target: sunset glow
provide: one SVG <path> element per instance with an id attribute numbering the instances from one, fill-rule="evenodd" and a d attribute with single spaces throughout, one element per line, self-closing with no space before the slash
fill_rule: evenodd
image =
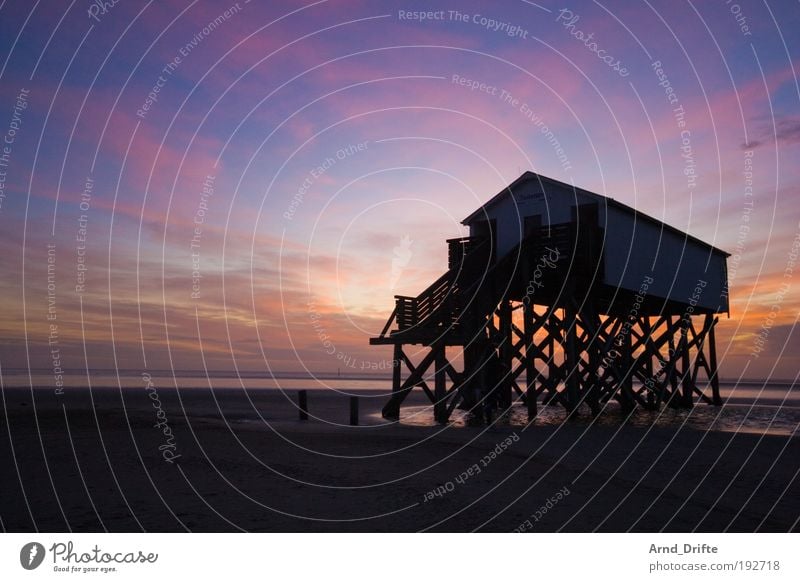
<path id="1" fill-rule="evenodd" d="M 728 260 L 732 313 L 716 327 L 722 377 L 792 379 L 800 367 L 800 346 L 794 328 L 800 308 L 797 258 L 800 247 L 800 116 L 795 61 L 798 39 L 779 34 L 799 26 L 798 13 L 779 3 L 770 8 L 779 30 L 755 3 L 742 2 L 736 14 L 724 3 L 581 3 L 569 9 L 550 3 L 454 4 L 350 2 L 210 3 L 180 2 L 119 2 L 105 9 L 53 10 L 49 3 L 0 7 L 3 55 L 0 126 L 4 139 L 0 168 L 0 260 L 2 293 L 0 362 L 3 368 L 52 368 L 55 348 L 63 369 L 165 369 L 315 372 L 380 372 L 391 351 L 367 345 L 392 312 L 394 294 L 416 295 L 447 269 L 446 239 L 466 235 L 463 219 L 527 169 L 611 197 L 733 254 Z"/>

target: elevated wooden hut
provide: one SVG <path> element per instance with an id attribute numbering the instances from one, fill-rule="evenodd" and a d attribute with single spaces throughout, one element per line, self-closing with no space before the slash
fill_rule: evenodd
<path id="1" fill-rule="evenodd" d="M 597 413 L 608 400 L 616 399 L 626 411 L 638 405 L 656 410 L 659 406 L 690 407 L 697 401 L 720 404 L 714 331 L 718 314 L 728 312 L 726 260 L 729 254 L 615 200 L 528 171 L 462 221 L 471 230 L 468 237 L 448 240 L 449 270 L 416 297 L 396 296 L 396 306 L 379 337 L 370 339 L 371 345 L 394 345 L 393 395 L 382 411 L 386 418 L 399 418 L 400 405 L 411 390 L 419 386 L 434 404 L 436 419 L 445 423 L 456 406 L 473 410 L 489 398 L 508 408 L 516 399 L 525 402 L 532 418 L 540 401 L 562 405 L 571 413 L 585 405 Z M 412 362 L 403 347 L 409 344 L 423 345 L 423 356 Z M 462 360 L 461 370 L 456 370 L 455 360 Z M 432 371 L 433 389 L 427 384 Z"/>

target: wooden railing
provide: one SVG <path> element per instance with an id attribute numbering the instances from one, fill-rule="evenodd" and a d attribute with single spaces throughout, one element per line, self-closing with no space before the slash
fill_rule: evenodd
<path id="1" fill-rule="evenodd" d="M 548 248 L 558 250 L 560 257 L 569 258 L 574 241 L 575 234 L 570 223 L 539 227 L 526 238 L 523 242 L 523 253 L 534 261 L 540 256 L 548 253 Z"/>
<path id="2" fill-rule="evenodd" d="M 417 297 L 401 296 L 395 296 L 396 302 L 396 312 L 398 328 L 400 331 L 423 324 L 437 324 L 441 322 L 431 320 L 443 304 L 448 295 L 454 292 L 452 286 L 454 279 L 454 271 L 448 271 Z"/>
<path id="3" fill-rule="evenodd" d="M 485 256 L 476 253 L 477 249 L 488 248 L 486 239 L 475 237 L 464 237 L 464 238 L 448 240 L 450 269 L 425 290 L 416 297 L 396 296 L 396 319 L 399 332 L 415 326 L 449 326 L 454 325 L 460 312 L 459 280 L 471 272 L 469 263 L 480 263 Z M 485 264 L 477 266 L 485 268 Z"/>
<path id="4" fill-rule="evenodd" d="M 547 256 L 551 254 L 547 249 L 554 249 L 558 251 L 559 261 L 564 261 L 570 268 L 569 276 L 577 280 L 585 278 L 592 278 L 599 262 L 602 273 L 602 257 L 601 253 L 603 236 L 603 229 L 586 227 L 578 230 L 574 222 L 541 227 L 523 241 L 523 254 L 535 261 L 542 256 Z"/>
<path id="5" fill-rule="evenodd" d="M 459 318 L 469 297 L 485 294 L 485 290 L 502 292 L 503 285 L 486 285 L 488 279 L 511 280 L 512 274 L 520 266 L 517 258 L 521 255 L 534 264 L 542 256 L 553 257 L 548 249 L 557 249 L 559 269 L 552 274 L 567 272 L 560 270 L 570 264 L 570 277 L 592 277 L 602 239 L 602 232 L 598 229 L 583 229 L 579 232 L 572 222 L 540 227 L 520 243 L 521 248 L 516 248 L 496 262 L 490 261 L 491 246 L 486 238 L 468 237 L 448 240 L 448 256 L 449 270 L 416 297 L 395 295 L 396 306 L 380 337 L 384 336 L 394 320 L 397 325 L 396 332 L 403 332 L 416 327 L 428 330 L 436 328 L 454 329 L 458 326 Z M 487 305 L 492 303 L 495 298 L 485 297 Z"/>
<path id="6" fill-rule="evenodd" d="M 486 239 L 482 237 L 462 237 L 447 240 L 448 246 L 448 267 L 450 270 L 457 269 L 462 265 L 464 258 L 486 242 Z"/>

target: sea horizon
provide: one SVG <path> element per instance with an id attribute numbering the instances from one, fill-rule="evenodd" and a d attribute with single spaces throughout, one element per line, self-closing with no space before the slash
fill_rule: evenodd
<path id="1" fill-rule="evenodd" d="M 323 399 L 355 396 L 374 403 L 379 408 L 392 392 L 392 377 L 362 374 L 343 375 L 327 372 L 304 372 L 281 371 L 267 375 L 251 372 L 212 371 L 207 374 L 197 370 L 166 370 L 98 369 L 87 371 L 64 370 L 61 387 L 56 387 L 52 373 L 34 369 L 29 375 L 27 369 L 2 370 L 2 388 L 6 391 L 30 390 L 38 396 L 55 395 L 57 401 L 70 394 L 77 396 L 86 390 L 124 393 L 126 402 L 137 390 L 154 388 L 163 392 L 212 393 L 251 394 L 283 392 L 288 400 L 294 400 L 298 392 L 320 393 Z M 653 426 L 727 432 L 744 432 L 795 437 L 800 419 L 800 390 L 795 390 L 796 382 L 764 379 L 721 380 L 720 385 L 722 407 L 700 404 L 691 409 L 680 411 L 663 406 L 657 412 L 638 409 L 628 418 L 619 412 L 617 402 L 609 402 L 597 423 L 615 425 L 622 423 L 640 427 Z M 420 403 L 400 420 L 403 425 L 436 426 L 431 403 Z M 564 411 L 560 406 L 541 404 L 537 424 L 556 426 L 563 421 Z M 522 404 L 517 401 L 509 414 L 511 425 L 524 426 L 527 422 L 527 415 Z M 458 416 L 450 423 L 455 426 L 463 425 L 464 418 Z M 590 422 L 588 411 L 582 422 Z M 524 375 L 517 381 L 524 386 Z M 453 387 L 448 378 L 447 387 Z"/>
<path id="2" fill-rule="evenodd" d="M 92 368 L 88 370 L 90 376 L 129 377 L 141 377 L 144 373 L 154 377 L 237 379 L 285 379 L 289 380 L 302 379 L 380 380 L 392 380 L 391 374 L 375 373 L 346 372 L 326 370 L 308 370 L 302 371 L 280 370 L 270 371 L 238 370 L 210 370 L 174 368 L 174 369 L 141 367 L 143 368 Z M 779 378 L 745 377 L 739 379 L 719 376 L 720 384 L 733 385 L 768 385 L 791 388 L 800 384 L 800 378 Z M 2 367 L 0 371 L 0 377 L 32 376 L 37 378 L 54 376 L 52 369 L 44 368 Z M 86 377 L 87 370 L 79 368 L 66 368 L 60 373 L 65 377 Z"/>

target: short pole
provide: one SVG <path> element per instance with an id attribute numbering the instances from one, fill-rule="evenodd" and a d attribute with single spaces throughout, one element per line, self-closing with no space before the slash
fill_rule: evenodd
<path id="1" fill-rule="evenodd" d="M 298 393 L 299 417 L 300 420 L 308 420 L 308 413 L 307 390 L 299 390 Z"/>
<path id="2" fill-rule="evenodd" d="M 350 396 L 350 426 L 358 426 L 359 422 L 359 401 L 357 396 Z"/>
<path id="3" fill-rule="evenodd" d="M 535 386 L 531 385 L 527 387 L 525 398 L 526 402 L 528 422 L 533 422 L 537 415 L 537 411 L 536 392 L 534 387 Z"/>

